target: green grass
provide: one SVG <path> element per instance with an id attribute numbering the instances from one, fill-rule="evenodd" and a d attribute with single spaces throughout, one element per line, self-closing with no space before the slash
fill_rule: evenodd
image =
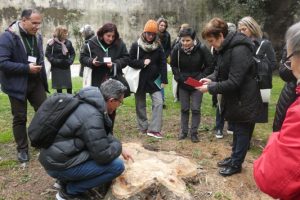
<path id="1" fill-rule="evenodd" d="M 273 86 L 272 93 L 271 102 L 269 106 L 269 123 L 261 124 L 257 124 L 255 130 L 254 137 L 263 141 L 265 141 L 272 132 L 272 124 L 276 107 L 276 103 L 281 90 L 283 86 L 283 82 L 278 76 L 274 76 L 273 81 Z M 0 91 L 0 114 L 0 144 L 13 142 L 12 128 L 11 124 L 12 116 L 11 118 L 10 104 L 7 95 Z M 175 115 L 180 116 L 180 103 L 174 103 L 172 93 L 171 80 L 165 89 L 167 110 L 164 110 L 164 120 L 172 119 Z M 118 115 L 129 115 L 126 119 L 126 124 L 131 124 L 134 128 L 136 123 L 135 118 L 135 109 L 134 96 L 132 95 L 124 100 L 124 105 L 118 109 Z M 212 106 L 211 95 L 205 94 L 203 98 L 202 106 L 202 110 L 201 110 L 203 118 L 212 118 L 214 121 L 215 110 Z M 82 85 L 82 79 L 78 77 L 79 78 L 73 78 L 73 92 L 76 92 L 80 90 Z M 209 130 L 213 127 L 211 124 L 207 124 L 201 123 L 200 130 L 205 131 Z M 33 113 L 31 106 L 28 106 L 28 121 L 30 121 L 32 117 Z M 151 110 L 151 100 L 148 96 L 147 101 L 147 109 Z M 51 81 L 49 81 L 49 85 L 51 89 Z M 169 73 L 169 80 L 171 77 L 171 73 Z M 125 137 L 131 137 L 130 134 Z M 169 139 L 173 136 L 168 136 Z M 122 137 L 121 133 L 119 136 Z M 53 90 L 50 91 L 53 93 Z"/>

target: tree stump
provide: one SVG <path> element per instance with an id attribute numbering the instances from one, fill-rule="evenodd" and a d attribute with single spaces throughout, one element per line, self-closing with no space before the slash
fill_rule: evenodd
<path id="1" fill-rule="evenodd" d="M 123 174 L 116 179 L 111 187 L 111 189 L 104 199 L 109 200 L 116 200 L 120 199 L 137 200 L 158 200 L 162 199 L 171 200 L 185 200 L 192 199 L 190 194 L 188 191 L 185 181 L 189 180 L 190 181 L 197 178 L 197 164 L 188 159 L 177 155 L 173 152 L 155 152 L 147 150 L 139 144 L 133 143 L 123 144 L 123 148 L 129 151 L 134 158 L 134 162 L 130 161 L 125 161 L 125 170 Z"/>

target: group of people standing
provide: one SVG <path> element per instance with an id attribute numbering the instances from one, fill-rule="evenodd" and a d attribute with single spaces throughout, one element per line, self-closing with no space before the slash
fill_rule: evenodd
<path id="1" fill-rule="evenodd" d="M 202 31 L 202 37 L 212 48 L 212 52 L 197 38 L 195 30 L 189 26 L 181 27 L 178 36 L 171 48 L 171 38 L 167 30 L 168 24 L 166 19 L 148 20 L 137 40 L 132 43 L 129 53 L 114 23 L 105 23 L 95 34 L 89 25 L 84 26 L 81 31 L 85 41 L 80 53 L 80 63 L 85 67 L 92 69 L 91 80 L 91 87 L 82 89 L 78 95 L 85 103 L 81 104 L 58 132 L 59 140 L 55 141 L 48 149 L 42 149 L 39 159 L 49 175 L 59 180 L 62 188 L 56 197 L 60 199 L 83 198 L 84 192 L 98 185 L 108 183 L 123 172 L 125 164 L 117 157 L 122 154 L 125 160 L 134 159 L 121 146 L 120 142 L 113 136 L 113 126 L 117 108 L 122 104 L 126 89 L 119 81 L 113 80 L 122 75 L 122 69 L 128 66 L 140 70 L 140 77 L 135 97 L 137 122 L 140 133 L 157 138 L 162 138 L 162 122 L 164 102 L 164 86 L 168 84 L 167 69 L 167 61 L 169 57 L 174 78 L 178 83 L 178 91 L 181 108 L 181 129 L 178 135 L 178 140 L 184 140 L 190 133 L 192 142 L 199 142 L 198 132 L 201 116 L 201 105 L 203 94 L 207 92 L 217 96 L 218 112 L 222 118 L 228 121 L 233 132 L 233 143 L 231 155 L 218 163 L 221 175 L 228 176 L 241 172 L 256 122 L 268 122 L 268 102 L 262 102 L 261 94 L 256 78 L 253 56 L 258 52 L 268 59 L 270 68 L 275 70 L 276 64 L 275 54 L 270 42 L 263 38 L 262 32 L 256 21 L 250 17 L 244 17 L 238 23 L 238 31 L 230 31 L 227 23 L 219 18 L 214 18 L 207 23 Z M 17 144 L 18 158 L 20 162 L 27 162 L 29 158 L 26 126 L 27 116 L 27 99 L 36 111 L 45 99 L 48 88 L 44 64 L 44 56 L 41 36 L 37 33 L 43 19 L 37 10 L 27 9 L 22 12 L 20 20 L 13 22 L 0 37 L 0 70 L 2 91 L 9 95 L 13 118 L 13 132 Z M 60 25 L 55 30 L 53 38 L 48 41 L 45 55 L 51 64 L 52 78 L 52 87 L 60 93 L 65 89 L 72 94 L 70 67 L 74 61 L 75 52 L 71 42 L 68 38 L 68 30 Z M 288 57 L 284 62 L 286 66 L 290 58 L 292 63 L 291 69 L 297 79 L 299 71 L 297 67 L 299 47 L 288 41 L 287 46 Z M 152 119 L 148 121 L 146 109 L 146 94 L 150 94 L 152 102 Z M 189 77 L 195 79 L 203 85 L 194 88 L 186 83 Z M 292 28 L 287 36 L 287 40 L 298 42 L 294 37 L 299 36 L 295 33 L 296 29 Z M 255 175 L 264 176 L 261 171 L 256 171 Z M 256 164 L 256 168 L 263 161 L 262 157 Z M 97 137 L 97 131 L 101 132 L 101 136 Z M 262 184 L 261 177 L 256 179 Z M 221 133 L 217 131 L 218 139 Z M 267 159 L 268 153 L 263 156 Z M 189 127 L 190 112 L 191 122 Z"/>

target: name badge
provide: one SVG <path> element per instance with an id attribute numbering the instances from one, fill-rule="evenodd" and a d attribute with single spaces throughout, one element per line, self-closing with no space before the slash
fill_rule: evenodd
<path id="1" fill-rule="evenodd" d="M 28 62 L 32 63 L 36 63 L 37 59 L 37 58 L 32 56 L 28 56 Z"/>
<path id="2" fill-rule="evenodd" d="M 111 62 L 111 57 L 104 57 L 103 60 L 105 63 Z"/>

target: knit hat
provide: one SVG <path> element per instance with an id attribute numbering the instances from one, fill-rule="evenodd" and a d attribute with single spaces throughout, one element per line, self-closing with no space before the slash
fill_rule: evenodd
<path id="1" fill-rule="evenodd" d="M 156 21 L 152 20 L 148 20 L 144 27 L 144 32 L 157 33 L 158 31 L 158 25 Z"/>

